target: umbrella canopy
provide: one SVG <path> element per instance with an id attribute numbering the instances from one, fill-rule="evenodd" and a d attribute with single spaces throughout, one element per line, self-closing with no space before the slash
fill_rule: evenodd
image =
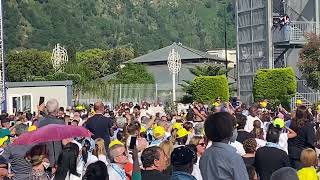
<path id="1" fill-rule="evenodd" d="M 72 126 L 57 124 L 50 124 L 33 131 L 24 133 L 17 138 L 13 143 L 15 145 L 23 145 L 39 143 L 54 141 L 57 141 L 70 138 L 79 137 L 91 137 L 92 133 L 90 131 L 83 127 L 76 126 Z"/>

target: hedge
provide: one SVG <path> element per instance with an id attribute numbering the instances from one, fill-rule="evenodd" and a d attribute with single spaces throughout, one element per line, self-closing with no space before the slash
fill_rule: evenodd
<path id="1" fill-rule="evenodd" d="M 228 101 L 229 99 L 229 91 L 228 82 L 227 78 L 223 75 L 219 76 L 200 76 L 195 78 L 192 83 L 192 91 L 194 99 L 195 100 L 203 102 L 212 102 L 215 98 L 219 97 L 224 101 Z"/>
<path id="2" fill-rule="evenodd" d="M 254 85 L 253 90 L 255 102 L 256 101 L 263 99 L 278 100 L 283 103 L 288 103 L 291 97 L 295 95 L 297 87 L 296 77 L 293 69 L 291 68 L 279 68 L 275 69 L 262 69 L 258 70 L 254 80 Z"/>

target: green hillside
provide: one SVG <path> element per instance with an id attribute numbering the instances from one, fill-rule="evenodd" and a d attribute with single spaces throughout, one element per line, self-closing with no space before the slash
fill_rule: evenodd
<path id="1" fill-rule="evenodd" d="M 53 48 L 56 43 L 60 43 L 68 47 L 78 51 L 93 48 L 107 49 L 117 47 L 133 47 L 138 55 L 170 44 L 174 41 L 183 43 L 184 45 L 203 50 L 220 47 L 224 47 L 224 8 L 226 5 L 221 4 L 219 0 L 6 0 L 4 6 L 5 22 L 4 20 L 6 49 L 13 49 L 34 48 L 42 50 L 49 50 Z M 227 11 L 228 47 L 235 47 L 235 29 L 232 4 L 228 4 Z M 231 2 L 231 0 L 223 0 L 226 1 Z"/>

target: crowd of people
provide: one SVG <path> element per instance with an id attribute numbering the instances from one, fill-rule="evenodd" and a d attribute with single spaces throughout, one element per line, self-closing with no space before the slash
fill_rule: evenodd
<path id="1" fill-rule="evenodd" d="M 312 109 L 298 103 L 296 108 L 291 113 L 280 105 L 276 109 L 270 110 L 267 100 L 254 104 L 249 108 L 237 98 L 227 103 L 218 98 L 210 105 L 199 102 L 192 103 L 185 109 L 180 109 L 175 112 L 165 112 L 164 106 L 160 103 L 151 103 L 143 102 L 135 105 L 131 102 L 118 104 L 112 109 L 100 101 L 86 107 L 82 106 L 61 108 L 57 100 L 52 99 L 39 106 L 36 114 L 25 113 L 21 112 L 14 115 L 2 114 L 0 118 L 1 122 L 0 137 L 0 179 L 61 180 L 168 180 L 259 180 L 317 180 L 320 176 L 318 165 L 320 142 L 320 131 L 319 127 L 320 111 L 320 106 Z M 25 133 L 35 131 L 50 124 L 62 124 L 69 127 L 74 126 L 82 126 L 89 130 L 93 135 L 89 137 L 79 137 L 64 139 L 57 141 L 26 145 L 16 145 L 12 143 Z"/>

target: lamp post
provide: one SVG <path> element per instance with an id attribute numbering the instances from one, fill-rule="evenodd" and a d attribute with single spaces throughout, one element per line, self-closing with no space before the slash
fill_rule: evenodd
<path id="1" fill-rule="evenodd" d="M 173 101 L 175 104 L 176 100 L 175 83 L 175 78 L 176 74 L 180 71 L 181 67 L 181 59 L 179 53 L 174 49 L 173 48 L 169 54 L 167 63 L 168 65 L 169 70 L 172 74 L 172 83 L 173 91 L 172 89 L 173 95 Z"/>
<path id="2" fill-rule="evenodd" d="M 224 43 L 225 49 L 225 64 L 226 72 L 226 76 L 228 79 L 228 66 L 227 51 L 227 27 L 226 23 L 227 19 L 227 3 L 226 6 L 224 8 L 224 32 L 225 30 L 224 35 L 225 45 Z"/>

